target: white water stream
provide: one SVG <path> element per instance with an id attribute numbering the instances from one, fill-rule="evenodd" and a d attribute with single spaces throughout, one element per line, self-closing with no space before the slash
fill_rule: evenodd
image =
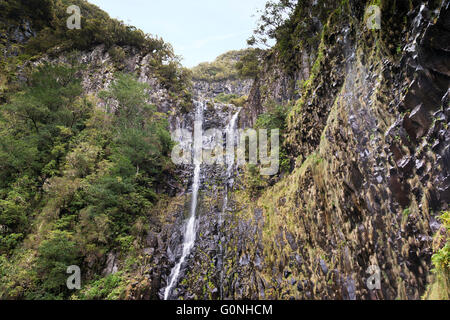
<path id="1" fill-rule="evenodd" d="M 226 178 L 225 193 L 224 195 L 222 211 L 219 217 L 219 230 L 221 229 L 223 222 L 223 216 L 228 206 L 228 195 L 229 187 L 232 187 L 232 183 L 230 180 L 233 172 L 235 161 L 235 156 L 234 147 L 238 142 L 239 136 L 236 140 L 236 135 L 237 131 L 236 128 L 237 122 L 241 108 L 233 116 L 226 128 L 227 149 L 226 160 Z M 219 289 L 220 299 L 223 299 L 223 245 L 221 240 L 219 246 L 219 251 L 218 266 L 220 270 L 220 287 Z M 220 232 L 220 239 L 222 236 L 221 230 Z"/>
<path id="2" fill-rule="evenodd" d="M 198 192 L 200 185 L 201 157 L 202 147 L 203 141 L 200 139 L 194 139 L 194 175 L 192 187 L 192 194 L 190 216 L 185 229 L 182 255 L 179 261 L 172 270 L 169 279 L 168 285 L 165 289 L 164 296 L 164 300 L 168 299 L 172 289 L 177 282 L 180 273 L 181 267 L 194 246 L 196 237 L 196 215 Z M 203 103 L 197 101 L 196 106 L 196 114 L 195 125 L 201 132 L 201 127 L 203 119 Z"/>

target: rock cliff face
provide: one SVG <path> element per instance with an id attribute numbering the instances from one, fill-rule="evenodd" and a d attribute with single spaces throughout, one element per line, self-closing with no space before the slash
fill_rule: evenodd
<path id="1" fill-rule="evenodd" d="M 209 186 L 203 190 L 200 206 L 199 239 L 186 267 L 176 293 L 184 298 L 319 299 L 420 299 L 430 281 L 432 237 L 441 226 L 435 217 L 448 207 L 449 146 L 448 49 L 443 44 L 448 36 L 449 4 L 445 2 L 434 6 L 418 5 L 392 8 L 388 3 L 383 9 L 393 13 L 382 19 L 384 27 L 379 32 L 367 30 L 363 15 L 364 7 L 346 2 L 330 13 L 313 63 L 309 62 L 310 53 L 299 53 L 298 60 L 305 62 L 293 72 L 285 69 L 276 52 L 267 56 L 262 70 L 253 84 L 248 101 L 240 116 L 241 126 L 252 126 L 258 116 L 270 109 L 271 104 L 290 104 L 297 99 L 288 116 L 288 127 L 284 142 L 294 167 L 293 171 L 273 186 L 266 189 L 258 199 L 247 196 L 240 174 L 234 178 L 239 182 L 227 195 L 228 207 L 223 216 L 225 222 L 221 227 L 216 223 L 223 204 L 223 175 L 218 179 L 211 170 L 204 170 L 203 181 Z M 368 290 L 367 281 L 374 267 L 380 270 L 381 286 L 380 290 Z M 201 86 L 213 93 L 221 91 L 207 86 Z M 219 255 L 219 242 L 224 251 Z"/>
<path id="2" fill-rule="evenodd" d="M 300 62 L 296 64 L 294 70 L 286 70 L 281 59 L 276 52 L 269 52 L 265 58 L 262 65 L 262 69 L 256 78 L 253 86 L 251 87 L 246 109 L 242 114 L 241 119 L 241 124 L 251 128 L 255 124 L 257 116 L 268 111 L 268 107 L 274 104 L 284 104 L 296 101 L 300 96 L 299 89 L 299 84 L 309 78 L 311 61 L 314 57 L 311 53 L 311 57 L 306 51 L 301 54 Z"/>
<path id="3" fill-rule="evenodd" d="M 329 16 L 314 65 L 304 72 L 310 76 L 300 98 L 289 114 L 285 145 L 296 167 L 292 173 L 264 192 L 255 205 L 244 205 L 239 214 L 254 219 L 263 212 L 264 221 L 260 227 L 264 264 L 258 268 L 260 257 L 249 247 L 241 255 L 254 257 L 250 260 L 256 280 L 251 282 L 247 297 L 257 298 L 344 299 L 420 299 L 429 280 L 432 235 L 440 228 L 435 216 L 448 208 L 449 104 L 449 57 L 446 39 L 449 35 L 449 2 L 445 1 L 430 5 L 418 1 L 395 6 L 387 2 L 382 4 L 382 27 L 380 31 L 368 31 L 362 16 L 364 6 L 353 1 L 344 3 Z M 261 83 L 256 81 L 250 96 L 249 119 L 265 109 Z M 368 290 L 366 282 L 370 274 L 366 272 L 372 264 L 381 270 L 381 290 Z M 276 90 L 267 96 L 282 103 L 296 96 L 278 94 L 284 90 Z"/>
<path id="4" fill-rule="evenodd" d="M 194 81 L 193 86 L 194 91 L 198 94 L 213 98 L 219 94 L 223 94 L 227 95 L 234 94 L 240 96 L 248 96 L 252 87 L 253 83 L 253 79 L 245 79 L 241 80 L 234 80 L 212 81 L 214 82 L 204 81 L 200 80 Z"/>
<path id="5" fill-rule="evenodd" d="M 148 84 L 150 88 L 148 95 L 148 102 L 157 106 L 159 112 L 166 113 L 170 115 L 181 110 L 180 101 L 172 97 L 168 91 L 158 79 L 154 69 L 152 67 L 150 61 L 152 58 L 152 54 L 144 54 L 139 50 L 135 48 L 126 46 L 121 48 L 124 52 L 124 60 L 118 61 L 112 57 L 104 45 L 100 45 L 89 50 L 68 54 L 60 55 L 53 57 L 46 55 L 36 61 L 29 63 L 34 67 L 45 62 L 56 63 L 73 63 L 73 61 L 87 67 L 82 72 L 84 92 L 89 95 L 96 95 L 100 92 L 108 88 L 111 83 L 115 78 L 116 72 L 133 73 L 137 75 L 139 81 Z M 24 80 L 26 75 L 25 72 L 27 65 L 22 68 Z M 170 116 L 170 123 L 174 123 L 174 118 Z M 104 103 L 101 102 L 99 107 L 104 107 Z M 182 116 L 182 111 L 179 116 Z"/>

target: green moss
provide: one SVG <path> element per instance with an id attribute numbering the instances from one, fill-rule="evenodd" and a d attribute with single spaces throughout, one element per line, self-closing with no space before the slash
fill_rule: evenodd
<path id="1" fill-rule="evenodd" d="M 411 212 L 410 208 L 407 208 L 403 210 L 402 214 L 404 217 L 408 217 L 409 216 Z"/>

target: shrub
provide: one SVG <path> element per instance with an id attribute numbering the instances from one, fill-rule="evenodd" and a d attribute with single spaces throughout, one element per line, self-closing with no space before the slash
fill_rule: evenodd
<path id="1" fill-rule="evenodd" d="M 70 232 L 56 230 L 51 232 L 48 238 L 42 242 L 38 250 L 38 257 L 36 263 L 36 269 L 42 285 L 41 290 L 38 294 L 41 294 L 43 298 L 47 297 L 49 293 L 55 297 L 62 297 L 62 294 L 68 290 L 66 286 L 67 275 L 66 272 L 68 266 L 73 265 L 78 265 L 80 261 L 79 258 L 79 250 Z"/>
<path id="2" fill-rule="evenodd" d="M 443 224 L 441 228 L 434 237 L 433 248 L 435 253 L 432 257 L 432 262 L 434 267 L 433 271 L 433 280 L 427 289 L 427 291 L 424 296 L 425 299 L 440 300 L 446 300 L 450 299 L 450 210 L 442 214 L 439 218 Z"/>
<path id="3" fill-rule="evenodd" d="M 280 137 L 283 137 L 283 133 L 285 132 L 287 125 L 287 116 L 290 107 L 287 105 L 278 105 L 270 107 L 269 111 L 258 116 L 255 126 L 256 129 L 267 129 L 270 136 L 270 130 L 275 129 L 280 129 Z M 280 170 L 286 172 L 290 170 L 290 161 L 287 155 L 286 149 L 284 147 L 282 143 L 280 143 Z"/>
<path id="4" fill-rule="evenodd" d="M 91 284 L 85 289 L 83 289 L 80 295 L 80 298 L 90 300 L 101 300 L 105 299 L 110 300 L 115 300 L 120 299 L 122 294 L 125 290 L 125 282 L 122 277 L 122 275 L 119 271 L 118 273 L 112 274 L 100 279 L 95 281 Z"/>
<path id="5" fill-rule="evenodd" d="M 111 58 L 116 64 L 121 65 L 122 65 L 123 62 L 126 56 L 124 51 L 123 48 L 116 46 L 114 46 L 110 48 L 108 52 Z"/>

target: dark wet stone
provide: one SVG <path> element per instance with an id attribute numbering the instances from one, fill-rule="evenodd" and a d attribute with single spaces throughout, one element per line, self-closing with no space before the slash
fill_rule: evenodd
<path id="1" fill-rule="evenodd" d="M 450 203 L 450 186 L 446 186 L 442 188 L 437 189 L 439 190 L 439 197 L 442 202 Z"/>
<path id="2" fill-rule="evenodd" d="M 284 273 L 284 278 L 286 279 L 293 273 L 291 271 L 287 270 L 285 270 Z"/>
<path id="3" fill-rule="evenodd" d="M 245 255 L 243 255 L 240 259 L 239 263 L 241 266 L 245 266 L 249 264 L 249 261 L 247 256 Z"/>
<path id="4" fill-rule="evenodd" d="M 346 290 L 348 295 L 348 299 L 351 300 L 356 300 L 356 290 L 354 281 L 349 276 L 346 281 Z"/>
<path id="5" fill-rule="evenodd" d="M 435 152 L 439 152 L 437 151 L 439 150 L 441 146 L 441 142 L 439 140 L 435 140 L 431 147 L 431 150 Z"/>
<path id="6" fill-rule="evenodd" d="M 416 169 L 418 174 L 420 174 L 420 173 L 424 167 L 424 163 L 425 164 L 424 160 L 416 160 L 415 165 Z"/>
<path id="7" fill-rule="evenodd" d="M 397 175 L 394 175 L 390 177 L 389 182 L 389 186 L 392 193 L 400 204 L 404 207 L 408 206 L 410 202 L 409 195 L 408 197 L 409 191 L 409 186 L 406 184 L 401 183 Z"/>
<path id="8" fill-rule="evenodd" d="M 411 173 L 413 166 L 414 168 L 414 163 L 412 158 L 408 156 L 409 157 L 404 157 L 398 164 L 398 166 L 404 174 L 408 174 Z"/>
<path id="9" fill-rule="evenodd" d="M 286 230 L 285 235 L 287 240 L 290 246 L 293 251 L 297 251 L 298 247 L 297 243 L 296 243 L 295 239 L 291 233 L 287 231 Z"/>
<path id="10" fill-rule="evenodd" d="M 324 275 L 327 275 L 328 273 L 328 268 L 324 260 L 320 259 L 319 263 L 322 271 Z"/>
<path id="11" fill-rule="evenodd" d="M 303 263 L 302 257 L 300 255 L 296 254 L 295 257 L 296 260 L 299 266 Z"/>
<path id="12" fill-rule="evenodd" d="M 147 234 L 146 239 L 146 243 L 149 247 L 156 248 L 158 244 L 158 241 L 156 235 L 152 232 L 151 231 Z"/>

